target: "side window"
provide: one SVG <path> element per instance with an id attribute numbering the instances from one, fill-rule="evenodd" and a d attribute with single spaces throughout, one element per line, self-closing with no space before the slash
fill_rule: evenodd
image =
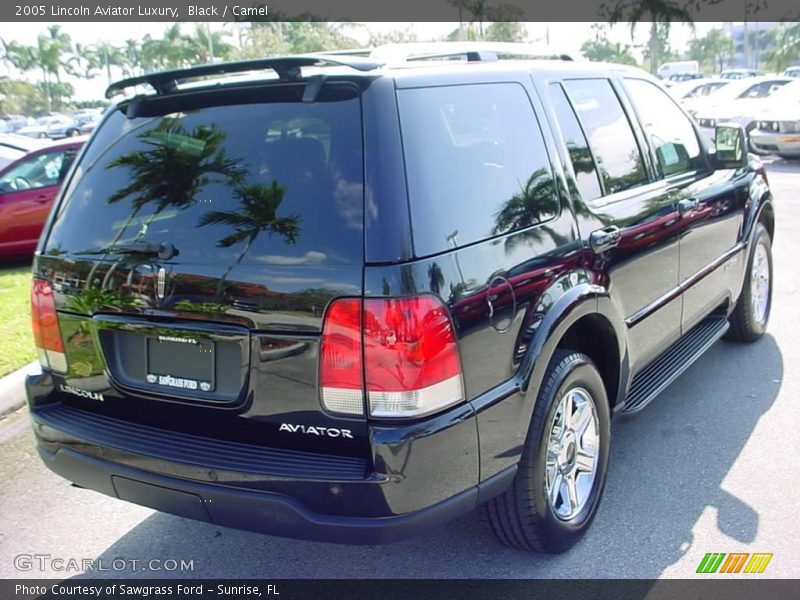
<path id="1" fill-rule="evenodd" d="M 553 177 L 541 131 L 525 89 L 517 83 L 462 85 L 399 90 L 397 95 L 401 122 L 415 248 L 417 255 L 424 256 L 538 224 L 554 217 L 559 210 Z"/>
<path id="2" fill-rule="evenodd" d="M 5 192 L 39 188 L 57 184 L 60 180 L 62 162 L 64 158 L 65 150 L 36 155 L 24 161 L 6 173 L 0 181 L 0 190 Z"/>
<path id="3" fill-rule="evenodd" d="M 602 192 L 595 163 L 587 141 L 576 115 L 561 85 L 552 83 L 549 87 L 549 95 L 556 114 L 556 118 L 576 176 L 576 182 L 581 198 L 586 201 L 594 200 L 602 196 Z"/>
<path id="4" fill-rule="evenodd" d="M 609 81 L 604 79 L 565 80 L 564 85 L 586 133 L 597 164 L 606 195 L 630 189 L 647 183 L 648 179 L 641 154 L 632 129 L 618 98 Z"/>
<path id="5" fill-rule="evenodd" d="M 699 143 L 694 129 L 689 119 L 668 95 L 648 81 L 639 79 L 626 79 L 625 83 L 639 114 L 656 156 L 661 173 L 665 177 L 702 168 L 703 160 Z"/>

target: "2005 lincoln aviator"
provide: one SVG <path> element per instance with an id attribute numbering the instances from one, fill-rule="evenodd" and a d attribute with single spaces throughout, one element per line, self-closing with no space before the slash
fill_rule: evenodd
<path id="1" fill-rule="evenodd" d="M 33 325 L 43 373 L 27 378 L 27 391 L 40 455 L 49 468 L 77 485 L 177 515 L 277 535 L 337 542 L 376 543 L 397 540 L 480 507 L 503 543 L 527 551 L 562 552 L 582 538 L 598 509 L 609 466 L 612 418 L 639 412 L 721 336 L 750 343 L 765 333 L 771 305 L 773 204 L 763 166 L 746 154 L 743 130 L 720 124 L 713 145 L 649 74 L 627 67 L 554 58 L 509 60 L 478 47 L 470 51 L 384 64 L 369 55 L 309 55 L 210 65 L 142 76 L 112 84 L 107 95 L 120 94 L 71 168 L 38 247 L 33 269 Z"/>

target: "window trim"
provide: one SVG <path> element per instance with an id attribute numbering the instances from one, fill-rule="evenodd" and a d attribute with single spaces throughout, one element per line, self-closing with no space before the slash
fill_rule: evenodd
<path id="1" fill-rule="evenodd" d="M 644 182 L 632 188 L 609 193 L 598 170 L 598 175 L 604 195 L 594 200 L 586 200 L 587 204 L 593 207 L 605 206 L 619 200 L 625 200 L 633 195 L 627 193 L 642 189 L 659 180 L 655 176 L 654 167 L 648 145 L 646 153 L 641 144 L 647 142 L 646 138 L 638 120 L 638 115 L 634 115 L 637 119 L 632 119 L 630 110 L 631 106 L 627 93 L 620 94 L 615 76 L 583 76 L 577 77 L 562 78 L 558 82 L 563 85 L 567 81 L 603 81 L 607 82 L 618 101 L 621 109 L 627 121 L 641 158 L 646 178 Z M 589 146 L 593 159 L 597 165 L 596 156 L 586 132 L 585 126 L 579 112 L 575 109 L 573 101 L 565 85 L 564 87 L 567 98 L 577 118 Z M 611 201 L 605 200 L 612 197 Z"/>
<path id="2" fill-rule="evenodd" d="M 550 95 L 550 87 L 557 87 L 561 90 L 569 108 L 574 116 L 579 129 L 583 137 L 592 160 L 594 167 L 594 173 L 599 185 L 601 194 L 599 198 L 591 199 L 584 198 L 579 189 L 578 190 L 581 200 L 589 204 L 594 203 L 608 195 L 603 180 L 600 176 L 597 164 L 597 159 L 593 150 L 589 143 L 584 126 L 577 113 L 564 85 L 562 80 L 546 81 L 548 101 L 554 117 L 554 123 L 559 135 L 559 142 L 567 149 L 566 157 L 570 171 L 570 175 L 575 182 L 577 187 L 577 174 L 567 147 L 558 113 L 553 105 Z"/>

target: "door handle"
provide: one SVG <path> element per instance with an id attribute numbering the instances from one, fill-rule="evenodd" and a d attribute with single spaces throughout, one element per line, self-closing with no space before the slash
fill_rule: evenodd
<path id="1" fill-rule="evenodd" d="M 38 203 L 44 203 L 46 202 L 51 198 L 47 195 L 41 195 L 36 197 L 35 201 Z"/>
<path id="2" fill-rule="evenodd" d="M 681 216 L 686 216 L 693 212 L 697 209 L 699 205 L 699 201 L 696 199 L 683 199 L 678 202 L 678 211 Z"/>
<path id="3" fill-rule="evenodd" d="M 619 243 L 621 236 L 619 228 L 615 226 L 611 226 L 596 230 L 591 233 L 589 239 L 590 246 L 595 253 L 601 253 L 616 247 Z"/>

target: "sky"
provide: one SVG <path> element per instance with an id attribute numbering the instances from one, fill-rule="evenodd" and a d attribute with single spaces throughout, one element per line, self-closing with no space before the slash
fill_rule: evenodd
<path id="1" fill-rule="evenodd" d="M 174 23 L 141 22 L 70 23 L 59 23 L 63 31 L 71 36 L 72 40 L 87 45 L 101 41 L 122 45 L 127 38 L 142 37 L 149 33 L 152 37 L 160 37 L 165 29 Z M 544 44 L 548 34 L 553 51 L 576 54 L 585 40 L 594 36 L 590 23 L 526 23 L 529 41 Z M 442 37 L 458 27 L 458 23 L 432 22 L 369 22 L 343 32 L 365 45 L 371 32 L 385 32 L 409 29 L 414 31 L 420 41 Z M 75 100 L 94 100 L 102 98 L 107 82 L 104 74 L 91 80 L 66 78 L 75 87 Z M 3 31 L 0 35 L 5 41 L 13 40 L 29 45 L 34 44 L 39 33 L 43 32 L 51 23 L 15 23 L 12 31 Z M 643 46 L 647 41 L 648 24 L 639 24 L 632 41 L 630 29 L 625 23 L 612 27 L 608 37 L 614 42 Z M 671 31 L 671 43 L 674 48 L 686 47 L 693 34 L 689 26 L 677 23 Z M 702 36 L 708 29 L 721 24 L 704 22 L 696 24 L 695 35 Z M 235 31 L 231 23 L 211 23 L 211 29 Z M 182 27 L 187 33 L 194 28 L 195 23 L 183 23 Z M 18 77 L 21 75 L 6 72 L 0 67 L 0 74 Z M 31 72 L 26 77 L 35 82 L 38 74 Z M 120 74 L 112 71 L 112 75 L 119 78 Z"/>

